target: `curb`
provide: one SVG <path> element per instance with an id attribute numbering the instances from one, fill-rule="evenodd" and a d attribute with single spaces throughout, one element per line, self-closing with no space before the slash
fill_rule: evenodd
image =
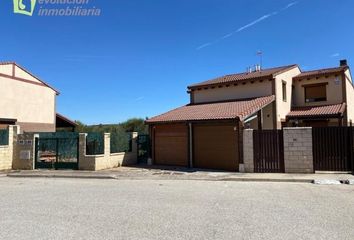
<path id="1" fill-rule="evenodd" d="M 116 179 L 116 177 L 115 176 L 107 175 L 66 175 L 60 175 L 52 174 L 46 175 L 28 174 L 7 174 L 9 175 L 4 175 L 11 178 L 61 178 L 66 179 L 64 178 L 71 179 L 69 178 L 74 179 Z"/>
<path id="2" fill-rule="evenodd" d="M 3 175 L 3 177 L 18 178 L 50 178 L 73 179 L 101 179 L 122 180 L 126 179 L 141 180 L 181 180 L 204 181 L 213 181 L 246 182 L 267 182 L 282 183 L 280 182 L 287 183 L 285 182 L 292 183 L 312 183 L 315 181 L 312 179 L 275 179 L 267 178 L 269 179 L 251 178 L 215 178 L 211 179 L 207 178 L 199 178 L 181 179 L 175 178 L 177 179 L 166 179 L 162 178 L 158 179 L 142 178 L 129 178 L 121 177 L 113 175 L 76 175 L 66 174 L 68 175 L 62 174 L 48 174 L 44 175 L 40 174 L 20 174 L 16 173 L 12 174 Z"/>
<path id="3" fill-rule="evenodd" d="M 231 181 L 248 182 L 265 182 L 284 183 L 288 182 L 289 183 L 312 183 L 315 181 L 312 179 L 267 179 L 249 178 L 227 178 L 223 179 L 217 179 L 217 181 Z"/>

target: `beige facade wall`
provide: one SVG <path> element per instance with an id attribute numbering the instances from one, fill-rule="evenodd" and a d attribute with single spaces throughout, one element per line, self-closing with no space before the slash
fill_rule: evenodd
<path id="1" fill-rule="evenodd" d="M 263 117 L 263 129 L 274 129 L 274 124 L 273 119 L 274 117 L 273 112 L 273 108 L 274 108 L 273 104 L 270 104 L 264 108 L 263 109 L 262 113 Z M 257 118 L 256 118 L 251 121 L 250 122 L 250 128 L 253 129 L 257 130 L 258 128 L 258 123 L 259 119 Z"/>
<path id="2" fill-rule="evenodd" d="M 295 89 L 294 90 L 295 97 L 294 98 L 294 106 L 316 106 L 332 104 L 338 104 L 343 102 L 343 87 L 342 76 L 340 75 L 336 76 L 331 74 L 328 78 L 324 77 L 320 77 L 319 79 L 313 78 L 309 79 L 311 80 L 304 79 L 300 81 L 299 80 L 295 80 L 293 84 L 294 84 Z M 313 84 L 317 84 L 320 83 L 329 83 L 326 86 L 327 97 L 327 101 L 306 103 L 305 100 L 305 88 L 301 85 Z"/>
<path id="3" fill-rule="evenodd" d="M 312 128 L 283 128 L 284 144 L 284 164 L 286 173 L 314 173 L 313 159 L 312 140 Z"/>
<path id="4" fill-rule="evenodd" d="M 247 129 L 243 131 L 243 148 L 244 166 L 244 171 L 247 173 L 253 173 L 254 171 L 254 158 L 253 139 L 253 130 L 251 129 Z"/>
<path id="5" fill-rule="evenodd" d="M 347 78 L 345 82 L 346 82 L 346 90 L 347 106 L 347 110 L 348 122 L 350 125 L 350 120 L 354 125 L 354 89 L 352 80 L 350 70 L 346 70 L 345 74 Z"/>
<path id="6" fill-rule="evenodd" d="M 216 87 L 213 89 L 210 88 L 208 89 L 197 90 L 193 92 L 194 96 L 194 103 L 199 103 L 219 101 L 238 99 L 251 98 L 266 96 L 272 95 L 272 84 L 270 80 L 265 80 L 262 82 L 256 81 L 252 84 L 253 83 L 248 82 L 244 85 L 239 83 L 237 86 L 230 85 L 229 87 L 224 87 L 220 88 Z"/>
<path id="7" fill-rule="evenodd" d="M 15 66 L 15 77 L 16 77 L 29 80 L 34 82 L 41 83 L 41 81 L 40 81 L 36 78 L 19 67 L 15 65 L 14 68 Z"/>
<path id="8" fill-rule="evenodd" d="M 13 72 L 13 64 L 0 64 L 0 73 L 12 76 Z"/>
<path id="9" fill-rule="evenodd" d="M 3 118 L 17 119 L 18 123 L 28 123 L 33 125 L 40 124 L 55 125 L 55 114 L 56 109 L 55 104 L 56 93 L 50 88 L 33 84 L 27 83 L 4 77 L 0 77 L 0 97 L 1 95 L 0 104 L 0 117 Z"/>
<path id="10" fill-rule="evenodd" d="M 138 135 L 135 131 L 132 135 L 132 152 L 125 153 L 125 152 L 120 153 L 116 153 L 110 154 L 110 134 L 106 133 L 104 136 L 104 155 L 98 155 L 92 156 L 86 155 L 86 138 L 87 134 L 80 134 L 79 141 L 79 170 L 83 170 L 96 171 L 100 170 L 116 168 L 122 166 L 133 165 L 137 163 L 137 135 Z"/>
<path id="11" fill-rule="evenodd" d="M 281 128 L 281 122 L 286 120 L 286 115 L 291 111 L 292 99 L 292 91 L 293 77 L 294 77 L 301 73 L 300 69 L 297 67 L 290 70 L 276 76 L 275 81 L 276 103 L 277 109 L 276 113 L 277 119 L 277 128 Z M 286 84 L 286 90 L 287 100 L 283 101 L 282 83 L 285 82 Z"/>
<path id="12" fill-rule="evenodd" d="M 10 126 L 9 129 L 9 138 L 8 145 L 4 146 L 0 146 L 0 170 L 10 170 L 12 169 L 14 150 L 14 143 L 16 140 L 18 127 L 16 126 Z"/>

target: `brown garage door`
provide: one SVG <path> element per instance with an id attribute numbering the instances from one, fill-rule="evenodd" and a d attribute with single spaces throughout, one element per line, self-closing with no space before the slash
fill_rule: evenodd
<path id="1" fill-rule="evenodd" d="M 188 167 L 188 128 L 186 124 L 172 124 L 170 125 L 157 125 L 155 128 L 155 139 L 154 144 L 155 154 L 154 164 L 159 165 L 168 165 L 181 166 Z"/>
<path id="2" fill-rule="evenodd" d="M 232 171 L 238 171 L 239 157 L 238 152 L 237 135 L 237 131 L 234 129 L 235 125 L 201 125 L 194 125 L 193 130 L 194 156 L 193 160 L 194 162 L 194 167 L 199 168 L 203 168 L 223 170 Z"/>

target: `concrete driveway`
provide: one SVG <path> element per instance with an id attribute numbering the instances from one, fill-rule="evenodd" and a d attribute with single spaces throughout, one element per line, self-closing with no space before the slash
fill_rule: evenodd
<path id="1" fill-rule="evenodd" d="M 11 178 L 4 177 L 0 179 L 0 239 L 198 239 L 354 239 L 354 187 L 350 185 L 333 185 L 329 186 L 298 183 L 272 183 L 166 180 L 108 180 L 74 179 Z"/>

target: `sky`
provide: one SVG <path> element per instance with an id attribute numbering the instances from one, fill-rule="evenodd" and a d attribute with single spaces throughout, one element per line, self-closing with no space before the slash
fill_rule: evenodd
<path id="1" fill-rule="evenodd" d="M 340 59 L 347 59 L 349 64 L 354 63 L 354 33 L 353 20 L 354 0 L 239 0 L 91 0 L 83 7 L 100 9 L 100 16 L 38 16 L 39 6 L 38 0 L 33 16 L 13 13 L 13 0 L 1 0 L 0 5 L 0 22 L 1 26 L 0 49 L 0 61 L 15 61 L 61 92 L 57 99 L 57 111 L 70 118 L 87 124 L 118 123 L 133 117 L 151 117 L 188 103 L 189 97 L 186 91 L 188 85 L 231 73 L 244 72 L 246 68 L 259 63 L 258 50 L 263 52 L 263 68 L 293 64 L 299 64 L 303 71 L 312 69 L 338 66 Z M 56 5 L 58 9 L 70 5 Z M 30 0 L 22 2 L 28 5 Z"/>

